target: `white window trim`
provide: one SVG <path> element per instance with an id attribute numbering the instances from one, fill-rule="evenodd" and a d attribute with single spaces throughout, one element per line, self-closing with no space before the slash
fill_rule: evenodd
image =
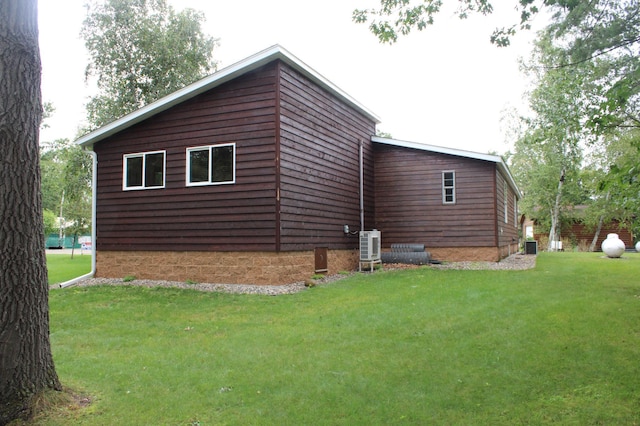
<path id="1" fill-rule="evenodd" d="M 185 181 L 187 187 L 205 186 L 218 185 L 235 184 L 236 178 L 236 143 L 223 143 L 221 144 L 217 144 L 198 146 L 190 147 L 186 149 L 186 154 Z M 232 178 L 230 181 L 218 182 L 212 182 L 211 169 L 210 166 L 208 172 L 209 174 L 208 181 L 202 182 L 190 182 L 190 159 L 189 152 L 194 151 L 208 149 L 209 151 L 209 162 L 211 162 L 211 156 L 212 148 L 224 147 L 227 146 L 233 146 L 233 157 Z"/>
<path id="2" fill-rule="evenodd" d="M 123 191 L 142 190 L 148 190 L 161 189 L 165 188 L 166 182 L 166 161 L 167 157 L 166 150 L 159 150 L 157 151 L 153 151 L 124 154 L 122 166 L 123 170 L 122 181 Z M 163 180 L 161 186 L 155 186 L 147 187 L 145 182 L 146 178 L 146 156 L 152 154 L 159 154 L 163 154 Z M 143 158 L 142 177 L 142 186 L 127 186 L 127 162 L 129 158 L 137 158 L 139 157 Z"/>
<path id="3" fill-rule="evenodd" d="M 456 174 L 454 170 L 448 170 L 442 172 L 442 203 L 445 204 L 456 204 Z M 450 172 L 453 176 L 453 186 L 449 187 L 445 187 L 445 174 Z M 449 188 L 453 189 L 452 190 L 453 200 L 451 201 L 447 201 L 446 198 L 446 189 L 448 189 Z"/>
<path id="4" fill-rule="evenodd" d="M 514 198 L 513 196 L 514 202 L 514 225 L 517 229 L 518 225 L 518 200 L 516 195 L 514 193 Z"/>

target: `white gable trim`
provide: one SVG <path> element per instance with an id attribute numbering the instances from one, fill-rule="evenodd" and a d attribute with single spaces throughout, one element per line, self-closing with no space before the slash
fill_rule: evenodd
<path id="1" fill-rule="evenodd" d="M 247 73 L 275 60 L 279 59 L 306 76 L 317 84 L 343 100 L 360 112 L 377 123 L 381 120 L 374 114 L 342 90 L 279 45 L 275 45 L 185 87 L 116 120 L 79 138 L 76 143 L 87 148 L 92 149 L 93 144 L 145 120 L 174 106 Z"/>
<path id="2" fill-rule="evenodd" d="M 445 147 L 425 144 L 421 143 L 372 136 L 371 141 L 377 143 L 399 147 L 415 149 L 424 151 L 450 155 L 495 163 L 515 193 L 518 199 L 522 198 L 520 191 L 508 167 L 500 155 L 485 154 L 469 151 Z"/>

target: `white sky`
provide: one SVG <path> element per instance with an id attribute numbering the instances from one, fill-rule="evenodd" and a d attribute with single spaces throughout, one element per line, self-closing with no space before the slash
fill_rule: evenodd
<path id="1" fill-rule="evenodd" d="M 512 141 L 506 141 L 506 128 L 501 122 L 505 109 L 523 106 L 522 96 L 528 85 L 518 66 L 518 57 L 528 57 L 533 32 L 520 33 L 508 48 L 498 48 L 490 44 L 489 37 L 494 28 L 517 22 L 517 14 L 511 8 L 515 1 L 494 1 L 502 6 L 490 17 L 475 16 L 463 21 L 455 17 L 452 9 L 439 13 L 434 26 L 402 38 L 394 45 L 381 45 L 369 31 L 367 25 L 352 23 L 351 14 L 355 8 L 376 7 L 378 0 L 326 0 L 320 1 L 286 0 L 169 0 L 177 11 L 189 6 L 206 14 L 205 33 L 220 39 L 220 46 L 213 53 L 221 69 L 277 43 L 282 46 L 379 116 L 382 122 L 377 128 L 398 139 L 481 152 L 503 153 L 511 148 Z M 83 77 L 88 58 L 79 33 L 85 15 L 84 0 L 39 0 L 40 44 L 43 67 L 42 91 L 44 100 L 53 103 L 57 111 L 48 122 L 50 128 L 41 131 L 41 141 L 50 141 L 61 138 L 75 139 L 78 128 L 84 118 L 84 105 L 92 92 Z"/>

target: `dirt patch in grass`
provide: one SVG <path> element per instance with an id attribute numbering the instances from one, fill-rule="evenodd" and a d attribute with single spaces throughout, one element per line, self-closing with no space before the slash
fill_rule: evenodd
<path id="1" fill-rule="evenodd" d="M 69 421 L 81 414 L 83 410 L 90 406 L 93 402 L 92 397 L 78 392 L 67 387 L 63 387 L 63 391 L 47 391 L 34 397 L 32 401 L 32 408 L 31 417 L 27 420 L 16 420 L 10 423 L 9 426 L 22 426 L 34 424 L 39 424 L 43 419 L 52 420 L 57 420 L 63 422 Z"/>

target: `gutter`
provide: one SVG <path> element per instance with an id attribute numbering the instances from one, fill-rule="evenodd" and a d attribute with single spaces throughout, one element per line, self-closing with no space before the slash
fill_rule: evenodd
<path id="1" fill-rule="evenodd" d="M 91 258 L 91 271 L 86 274 L 68 281 L 59 284 L 59 288 L 65 288 L 76 284 L 84 280 L 94 277 L 96 270 L 96 222 L 97 200 L 97 154 L 93 151 L 88 151 L 92 158 L 92 198 L 91 221 L 92 226 L 91 235 Z"/>
<path id="2" fill-rule="evenodd" d="M 364 188 L 364 159 L 363 144 L 364 143 L 360 142 L 359 151 L 359 172 L 360 176 L 359 189 L 360 194 L 359 198 L 360 210 L 360 230 L 364 231 L 365 222 L 364 211 L 364 192 L 363 194 Z"/>

